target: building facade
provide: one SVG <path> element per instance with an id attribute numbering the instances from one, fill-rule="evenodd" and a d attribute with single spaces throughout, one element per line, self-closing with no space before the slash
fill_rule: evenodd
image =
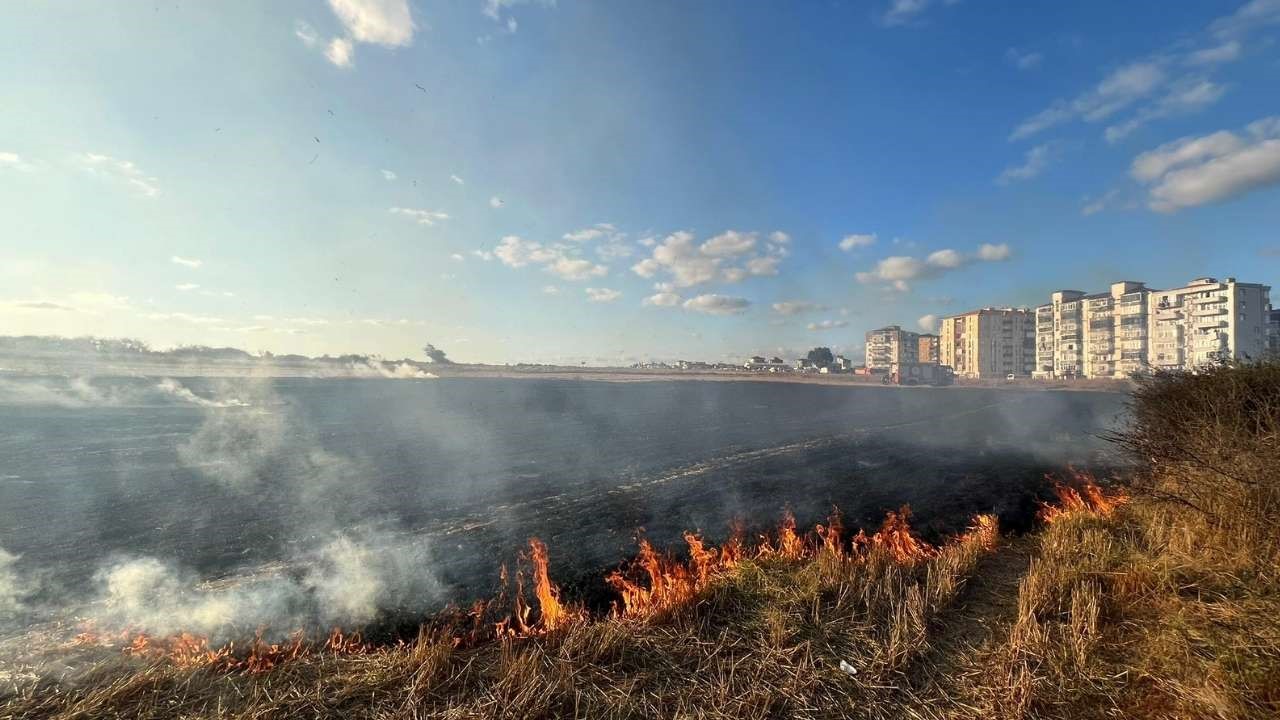
<path id="1" fill-rule="evenodd" d="M 1083 309 L 1086 322 L 1083 344 L 1083 376 L 1103 378 L 1117 377 L 1122 378 L 1147 368 L 1149 353 L 1149 298 L 1152 291 L 1141 282 L 1119 281 L 1110 285 L 1109 292 L 1085 296 Z"/>
<path id="2" fill-rule="evenodd" d="M 919 362 L 927 362 L 938 363 L 940 359 L 940 337 L 935 334 L 920 334 L 918 337 L 918 358 Z"/>
<path id="3" fill-rule="evenodd" d="M 1271 311 L 1268 286 L 1254 283 L 1241 283 L 1231 276 L 1221 282 L 1211 277 L 1201 277 L 1183 287 L 1152 292 L 1149 305 L 1150 365 L 1157 369 L 1191 369 L 1228 360 L 1262 359 L 1268 350 L 1268 329 Z"/>
<path id="4" fill-rule="evenodd" d="M 892 325 L 866 332 L 866 352 L 865 365 L 870 370 L 888 372 L 894 363 L 910 363 L 919 362 L 919 334 L 904 330 L 900 326 Z"/>
<path id="5" fill-rule="evenodd" d="M 1026 309 L 1002 308 L 985 308 L 943 319 L 939 340 L 939 359 L 941 364 L 950 366 L 957 376 L 973 379 L 1002 378 L 1009 376 L 1030 376 L 1036 367 L 1036 314 Z"/>

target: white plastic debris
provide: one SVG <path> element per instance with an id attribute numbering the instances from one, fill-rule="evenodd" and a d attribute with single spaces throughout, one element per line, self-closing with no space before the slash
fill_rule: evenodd
<path id="1" fill-rule="evenodd" d="M 842 659 L 839 664 L 840 670 L 850 676 L 856 676 L 858 673 L 858 669 L 844 660 Z"/>

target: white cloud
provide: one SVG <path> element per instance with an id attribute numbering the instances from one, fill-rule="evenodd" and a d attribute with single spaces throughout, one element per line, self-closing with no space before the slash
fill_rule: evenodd
<path id="1" fill-rule="evenodd" d="M 197 269 L 201 267 L 203 263 L 202 260 L 185 258 L 176 255 L 171 257 L 171 262 L 180 265 L 193 269 Z"/>
<path id="2" fill-rule="evenodd" d="M 643 305 L 663 307 L 672 307 L 680 304 L 682 300 L 681 296 L 673 292 L 665 291 L 646 297 L 642 302 Z"/>
<path id="3" fill-rule="evenodd" d="M 1005 57 L 1008 62 L 1019 70 L 1028 70 L 1033 69 L 1039 66 L 1043 60 L 1043 56 L 1040 52 L 1023 51 L 1011 46 L 1005 53 Z"/>
<path id="4" fill-rule="evenodd" d="M 1159 63 L 1154 61 L 1139 61 L 1119 68 L 1111 73 L 1093 88 L 1071 100 L 1057 100 L 1046 109 L 1019 124 L 1010 135 L 1010 140 L 1019 140 L 1055 126 L 1077 119 L 1093 122 L 1104 120 L 1155 91 L 1165 81 L 1165 72 Z"/>
<path id="5" fill-rule="evenodd" d="M 807 329 L 811 331 L 819 331 L 846 327 L 849 323 L 844 320 L 828 320 L 830 319 L 816 322 L 812 322 L 807 325 Z"/>
<path id="6" fill-rule="evenodd" d="M 505 236 L 493 253 L 502 263 L 510 267 L 519 268 L 530 264 L 543 266 L 545 270 L 565 280 L 578 281 L 607 275 L 608 271 L 607 267 L 570 254 L 567 247 L 557 245 L 545 246 L 540 243 L 515 236 Z"/>
<path id="7" fill-rule="evenodd" d="M 1104 134 L 1106 140 L 1110 143 L 1118 142 L 1140 127 L 1153 120 L 1170 116 L 1195 112 L 1216 103 L 1227 91 L 1224 86 L 1202 78 L 1185 78 L 1172 86 L 1168 92 L 1157 102 L 1140 110 L 1135 116 L 1124 122 L 1107 127 Z"/>
<path id="8" fill-rule="evenodd" d="M 474 256 L 484 261 L 489 261 L 494 259 L 494 253 L 484 250 L 472 250 L 471 253 Z"/>
<path id="9" fill-rule="evenodd" d="M 353 55 L 354 47 L 352 41 L 348 38 L 339 38 L 335 37 L 327 44 L 324 54 L 327 60 L 335 66 L 345 68 L 350 67 L 353 63 Z"/>
<path id="10" fill-rule="evenodd" d="M 1169 212 L 1225 200 L 1280 183 L 1280 115 L 1257 121 L 1246 127 L 1244 136 L 1227 131 L 1216 132 L 1206 136 L 1182 138 L 1140 155 L 1132 162 L 1131 175 L 1138 181 L 1149 186 L 1148 207 L 1159 212 Z"/>
<path id="11" fill-rule="evenodd" d="M 458 253 L 454 253 L 450 255 L 450 259 L 459 262 L 461 262 L 465 260 L 464 256 Z"/>
<path id="12" fill-rule="evenodd" d="M 923 260 L 910 256 L 892 256 L 882 259 L 872 271 L 860 272 L 855 276 L 859 283 L 878 284 L 903 292 L 909 290 L 911 281 L 934 278 L 976 262 L 995 262 L 1009 259 L 1011 252 L 1007 244 L 982 244 L 973 255 L 967 255 L 952 249 L 944 249 L 933 252 Z"/>
<path id="13" fill-rule="evenodd" d="M 882 22 L 887 26 L 897 26 L 909 24 L 920 18 L 933 3 L 932 0 L 891 0 L 889 5 L 882 17 Z M 957 4 L 960 0 L 942 0 L 941 4 L 949 6 Z"/>
<path id="14" fill-rule="evenodd" d="M 459 176 L 455 174 L 450 174 L 450 180 L 458 185 L 465 185 L 465 181 Z"/>
<path id="15" fill-rule="evenodd" d="M 744 298 L 714 294 L 702 294 L 684 301 L 683 307 L 688 310 L 699 313 L 715 315 L 730 315 L 743 313 L 750 305 L 750 301 Z"/>
<path id="16" fill-rule="evenodd" d="M 156 197 L 159 193 L 158 180 L 154 177 L 149 176 L 130 161 L 117 159 L 107 155 L 92 153 L 85 153 L 78 157 L 81 164 L 89 174 L 101 177 L 105 177 L 116 181 L 123 182 L 137 190 L 144 197 Z"/>
<path id="17" fill-rule="evenodd" d="M 294 28 L 296 37 L 308 48 L 314 47 L 318 40 L 318 35 L 315 29 L 308 23 L 301 20 L 296 20 Z"/>
<path id="18" fill-rule="evenodd" d="M 781 258 L 774 256 L 764 256 L 749 259 L 747 262 L 747 271 L 754 276 L 775 276 L 779 274 L 778 267 Z"/>
<path id="19" fill-rule="evenodd" d="M 501 208 L 504 204 L 503 200 L 497 196 L 492 196 L 489 200 L 490 207 L 495 208 Z"/>
<path id="20" fill-rule="evenodd" d="M 938 317 L 934 314 L 927 314 L 918 318 L 917 322 L 919 327 L 926 332 L 931 333 L 937 330 L 938 322 Z"/>
<path id="21" fill-rule="evenodd" d="M 1214 65 L 1234 61 L 1240 57 L 1242 47 L 1240 41 L 1232 39 L 1216 46 L 1206 48 L 1190 53 L 1187 58 L 1187 64 L 1197 66 Z"/>
<path id="22" fill-rule="evenodd" d="M 995 262 L 1007 260 L 1011 255 L 1011 250 L 1007 243 L 995 244 L 991 244 L 985 243 L 980 245 L 977 254 L 977 259 L 982 261 Z"/>
<path id="23" fill-rule="evenodd" d="M 504 264 L 513 268 L 523 267 L 531 263 L 540 264 L 554 261 L 557 257 L 557 253 L 551 249 L 545 248 L 538 242 L 526 240 L 513 235 L 504 237 L 492 253 Z"/>
<path id="24" fill-rule="evenodd" d="M 397 174 L 393 171 L 385 169 L 380 171 L 385 180 L 392 181 L 397 179 Z"/>
<path id="25" fill-rule="evenodd" d="M 607 275 L 608 271 L 607 267 L 597 264 L 585 259 L 562 256 L 557 258 L 544 269 L 566 280 L 573 281 L 585 280 L 594 277 L 601 277 Z"/>
<path id="26" fill-rule="evenodd" d="M 450 216 L 446 212 L 397 207 L 392 207 L 389 211 L 394 214 L 399 214 L 413 218 L 419 224 L 429 226 L 433 226 L 442 221 L 450 219 Z"/>
<path id="27" fill-rule="evenodd" d="M 772 310 L 779 315 L 792 316 L 809 312 L 828 309 L 823 305 L 808 301 L 797 301 L 783 301 L 772 304 Z"/>
<path id="28" fill-rule="evenodd" d="M 669 235 L 654 247 L 651 256 L 640 261 L 632 266 L 632 271 L 643 278 L 652 278 L 661 272 L 668 273 L 673 287 L 689 287 L 718 280 L 725 282 L 738 282 L 749 276 L 777 275 L 779 262 L 789 254 L 790 237 L 781 231 L 769 233 L 762 255 L 757 249 L 759 242 L 759 233 L 729 230 L 699 244 L 693 234 L 687 231 L 678 231 Z M 743 258 L 745 267 L 724 267 L 724 263 L 733 258 Z"/>
<path id="29" fill-rule="evenodd" d="M 175 289 L 182 291 L 188 291 L 200 288 L 200 284 L 190 283 L 183 283 L 181 284 L 175 285 Z"/>
<path id="30" fill-rule="evenodd" d="M 150 313 L 143 316 L 147 319 L 157 321 L 177 321 L 201 325 L 219 325 L 225 322 L 222 318 L 198 315 L 180 312 L 172 313 Z"/>
<path id="31" fill-rule="evenodd" d="M 33 165 L 23 160 L 21 156 L 15 153 L 9 152 L 0 152 L 0 169 L 8 168 L 24 172 L 28 172 L 34 169 Z"/>
<path id="32" fill-rule="evenodd" d="M 622 296 L 622 292 L 614 289 L 604 288 L 595 288 L 589 287 L 584 289 L 589 302 L 598 303 L 610 303 L 615 301 Z"/>
<path id="33" fill-rule="evenodd" d="M 1224 39 L 1242 35 L 1254 29 L 1269 25 L 1280 24 L 1280 0 L 1252 0 L 1236 10 L 1233 14 L 1219 18 L 1210 25 L 1210 32 L 1216 37 Z"/>
<path id="34" fill-rule="evenodd" d="M 1029 149 L 1025 155 L 1024 162 L 1020 165 L 1008 167 L 1000 174 L 996 181 L 998 184 L 1005 185 L 1018 181 L 1026 180 L 1036 177 L 1049 165 L 1053 158 L 1053 144 L 1045 144 Z"/>
<path id="35" fill-rule="evenodd" d="M 411 44 L 416 27 L 413 21 L 407 0 L 328 0 L 331 9 L 345 27 L 350 37 L 359 42 L 394 47 L 402 47 Z"/>
<path id="36" fill-rule="evenodd" d="M 558 286 L 552 285 L 547 285 L 542 288 L 542 293 L 549 295 L 555 295 L 559 294 L 560 290 Z"/>
<path id="37" fill-rule="evenodd" d="M 874 244 L 877 239 L 877 234 L 873 233 L 869 234 L 849 234 L 845 236 L 839 241 L 838 246 L 842 251 L 850 252 L 858 248 L 868 247 Z"/>
<path id="38" fill-rule="evenodd" d="M 485 0 L 481 11 L 485 16 L 503 25 L 509 33 L 514 34 L 518 28 L 518 22 L 508 14 L 504 17 L 504 13 L 509 13 L 511 8 L 519 5 L 530 4 L 536 4 L 545 7 L 555 7 L 555 0 Z"/>
<path id="39" fill-rule="evenodd" d="M 1085 198 L 1086 202 L 1081 210 L 1081 214 L 1085 216 L 1090 216 L 1101 212 L 1111 206 L 1120 193 L 1114 189 L 1095 199 Z"/>
<path id="40" fill-rule="evenodd" d="M 710 257 L 737 257 L 748 253 L 753 250 L 757 242 L 757 233 L 746 233 L 729 230 L 706 241 L 700 246 L 700 250 L 703 255 Z"/>

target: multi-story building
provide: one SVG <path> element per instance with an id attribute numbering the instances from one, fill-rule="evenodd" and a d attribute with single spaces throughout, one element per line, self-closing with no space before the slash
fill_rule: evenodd
<path id="1" fill-rule="evenodd" d="M 935 334 L 920 334 L 918 337 L 918 361 L 935 363 L 939 362 L 940 342 L 939 336 Z"/>
<path id="2" fill-rule="evenodd" d="M 893 364 L 919 362 L 919 334 L 904 330 L 900 326 L 893 325 L 866 332 L 866 353 L 865 366 L 871 370 L 888 372 Z"/>
<path id="3" fill-rule="evenodd" d="M 1220 282 L 1211 276 L 1194 279 L 1185 287 L 1151 292 L 1149 309 L 1150 365 L 1158 369 L 1190 369 L 1231 359 L 1261 359 L 1267 352 L 1270 303 L 1268 286 L 1254 283 L 1239 283 L 1231 276 Z"/>
<path id="4" fill-rule="evenodd" d="M 1082 297 L 1085 326 L 1083 341 L 1083 365 L 1081 374 L 1085 377 L 1096 378 L 1125 377 L 1146 367 L 1148 354 L 1148 299 L 1151 292 L 1142 282 L 1120 281 L 1111 284 L 1109 291 Z"/>
<path id="5" fill-rule="evenodd" d="M 1270 357 L 1280 359 L 1280 309 L 1270 309 L 1268 312 L 1268 351 Z"/>
<path id="6" fill-rule="evenodd" d="M 984 308 L 943 319 L 940 333 L 939 356 L 941 364 L 951 366 L 957 376 L 976 379 L 987 378 L 1003 378 L 1009 375 L 1029 376 L 1036 367 L 1036 315 L 1026 309 L 1002 308 Z"/>

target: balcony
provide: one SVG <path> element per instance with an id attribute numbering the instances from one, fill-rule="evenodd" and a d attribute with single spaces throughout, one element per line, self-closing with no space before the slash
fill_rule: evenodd
<path id="1" fill-rule="evenodd" d="M 1195 308 L 1190 315 L 1197 318 L 1217 316 L 1227 314 L 1228 310 L 1225 305 L 1219 304 L 1211 306 L 1203 306 Z"/>

